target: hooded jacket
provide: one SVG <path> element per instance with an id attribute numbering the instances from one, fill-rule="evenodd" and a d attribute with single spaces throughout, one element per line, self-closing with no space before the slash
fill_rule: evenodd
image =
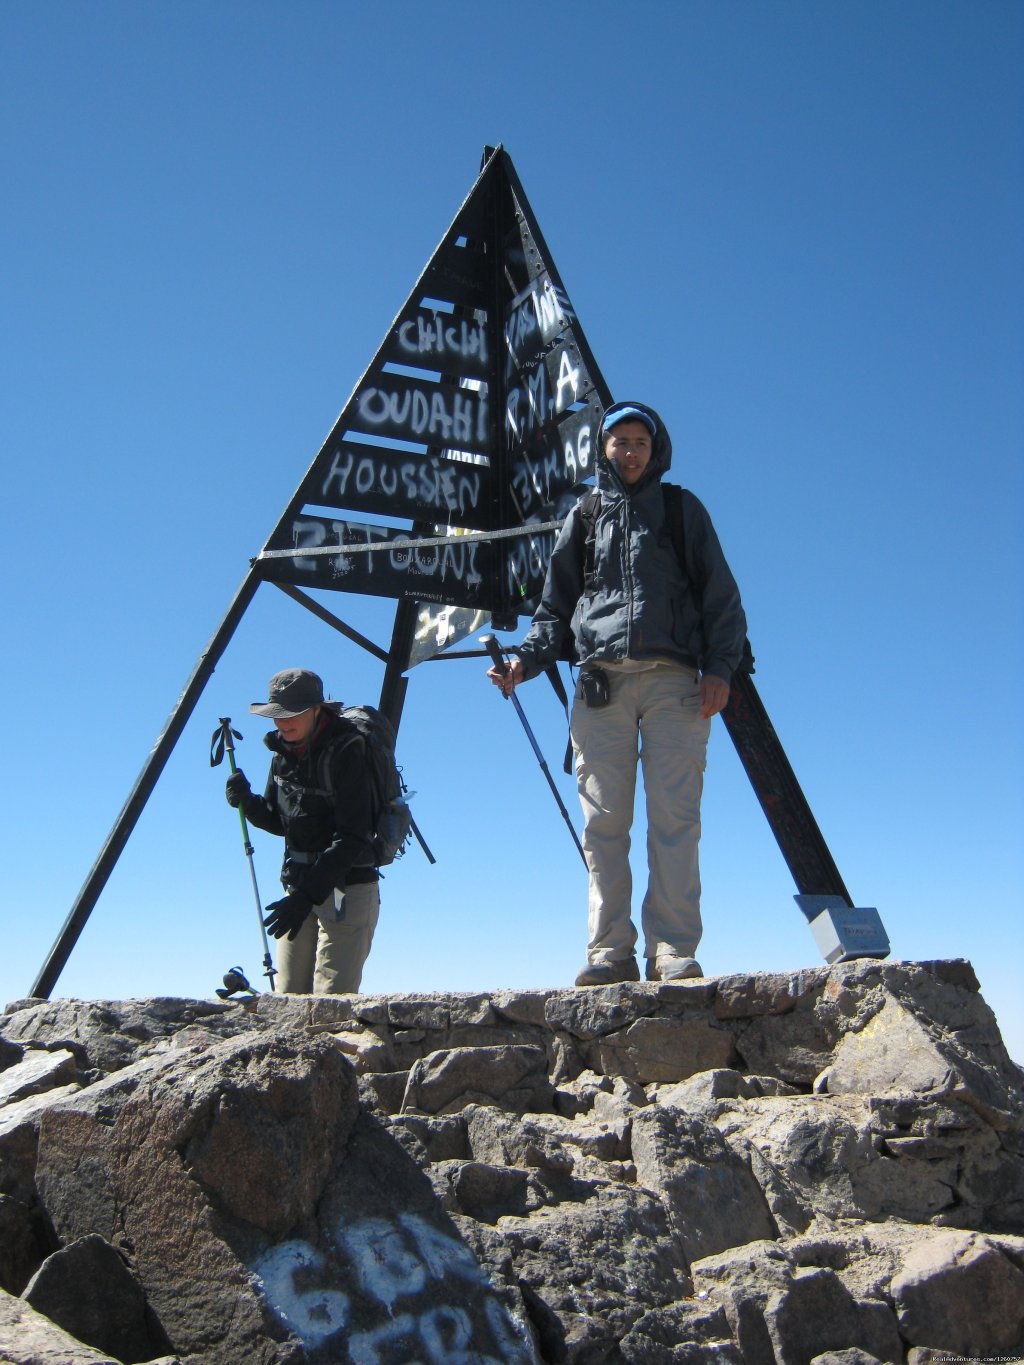
<path id="1" fill-rule="evenodd" d="M 286 839 L 281 881 L 287 888 L 304 891 L 316 905 L 324 902 L 334 889 L 377 880 L 373 848 L 374 800 L 363 735 L 349 722 L 325 705 L 322 723 L 309 744 L 300 749 L 287 743 L 276 730 L 265 735 L 264 742 L 274 755 L 264 796 L 250 794 L 243 803 L 244 815 L 254 826 Z M 321 764 L 330 764 L 330 789 L 325 788 Z"/>
<path id="2" fill-rule="evenodd" d="M 666 522 L 662 479 L 671 466 L 672 442 L 658 414 L 645 404 L 631 401 L 610 405 L 603 420 L 597 471 L 600 506 L 596 522 L 592 578 L 584 583 L 584 529 L 579 502 L 570 512 L 555 542 L 541 599 L 519 653 L 528 677 L 566 656 L 570 633 L 576 662 L 583 666 L 632 660 L 664 660 L 695 667 L 729 682 L 742 657 L 747 626 L 739 594 L 706 509 L 688 489 L 682 496 L 685 566 L 679 563 Z M 616 410 L 629 406 L 646 412 L 655 424 L 650 461 L 638 483 L 627 487 L 615 462 L 603 455 L 603 431 Z"/>

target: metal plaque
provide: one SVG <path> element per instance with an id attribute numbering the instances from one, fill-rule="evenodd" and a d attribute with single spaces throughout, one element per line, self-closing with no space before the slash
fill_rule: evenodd
<path id="1" fill-rule="evenodd" d="M 432 382 L 425 378 L 414 378 L 381 370 L 356 391 L 347 429 L 380 438 L 394 438 L 424 445 L 487 453 L 492 449 L 487 398 L 479 389 Z"/>
<path id="2" fill-rule="evenodd" d="M 471 460 L 397 450 L 342 439 L 312 470 L 299 490 L 302 501 L 308 505 L 351 510 L 413 520 L 446 521 L 449 525 L 488 530 L 493 515 L 492 474 L 488 464 Z"/>
<path id="3" fill-rule="evenodd" d="M 477 608 L 492 607 L 495 558 L 491 544 L 471 538 L 442 546 L 423 547 L 410 544 L 410 532 L 352 521 L 302 514 L 266 548 L 272 550 L 316 551 L 283 558 L 265 558 L 260 561 L 265 579 L 308 587 L 406 599 L 411 598 Z M 366 546 L 387 542 L 388 549 L 366 550 Z"/>
<path id="4" fill-rule="evenodd" d="M 481 379 L 488 379 L 492 366 L 486 313 L 481 310 L 466 316 L 431 308 L 418 307 L 402 318 L 392 330 L 384 352 L 387 361 L 408 366 Z"/>

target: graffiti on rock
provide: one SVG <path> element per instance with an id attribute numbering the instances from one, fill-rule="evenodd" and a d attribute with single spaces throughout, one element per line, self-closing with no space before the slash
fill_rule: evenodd
<path id="1" fill-rule="evenodd" d="M 344 1332 L 343 1344 L 353 1365 L 399 1365 L 414 1359 L 425 1365 L 527 1365 L 533 1357 L 470 1250 L 460 1240 L 416 1215 L 401 1212 L 395 1219 L 367 1218 L 354 1223 L 341 1223 L 335 1230 L 330 1251 L 318 1250 L 305 1241 L 293 1240 L 272 1247 L 252 1266 L 263 1295 L 280 1322 L 312 1350 Z"/>

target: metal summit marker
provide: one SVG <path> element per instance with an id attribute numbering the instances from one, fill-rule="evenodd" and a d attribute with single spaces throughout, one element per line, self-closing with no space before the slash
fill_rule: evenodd
<path id="1" fill-rule="evenodd" d="M 30 993 L 48 998 L 206 684 L 261 583 L 270 583 L 385 664 L 379 708 L 398 730 L 411 668 L 424 661 L 481 655 L 446 653 L 454 644 L 485 628 L 511 630 L 534 610 L 560 521 L 593 478 L 599 420 L 612 395 L 599 370 L 510 157 L 501 147 L 485 148 L 480 173 L 240 586 L 223 620 L 198 661 L 86 880 Z M 798 900 L 826 896 L 847 909 L 831 922 L 844 957 L 888 955 L 889 947 L 876 912 L 855 909 L 748 674 L 740 673 L 723 719 L 799 890 Z M 385 649 L 339 619 L 313 592 L 367 594 L 397 600 L 390 645 Z"/>

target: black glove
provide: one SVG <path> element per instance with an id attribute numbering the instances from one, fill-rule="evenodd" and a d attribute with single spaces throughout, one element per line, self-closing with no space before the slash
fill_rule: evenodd
<path id="1" fill-rule="evenodd" d="M 225 793 L 228 804 L 234 808 L 244 805 L 247 800 L 252 794 L 250 785 L 244 773 L 240 770 L 236 770 L 229 775 L 226 781 Z"/>
<path id="2" fill-rule="evenodd" d="M 303 892 L 294 889 L 288 895 L 266 907 L 268 912 L 263 921 L 265 927 L 270 935 L 279 939 L 287 934 L 289 941 L 294 941 L 313 906 L 311 898 Z"/>

